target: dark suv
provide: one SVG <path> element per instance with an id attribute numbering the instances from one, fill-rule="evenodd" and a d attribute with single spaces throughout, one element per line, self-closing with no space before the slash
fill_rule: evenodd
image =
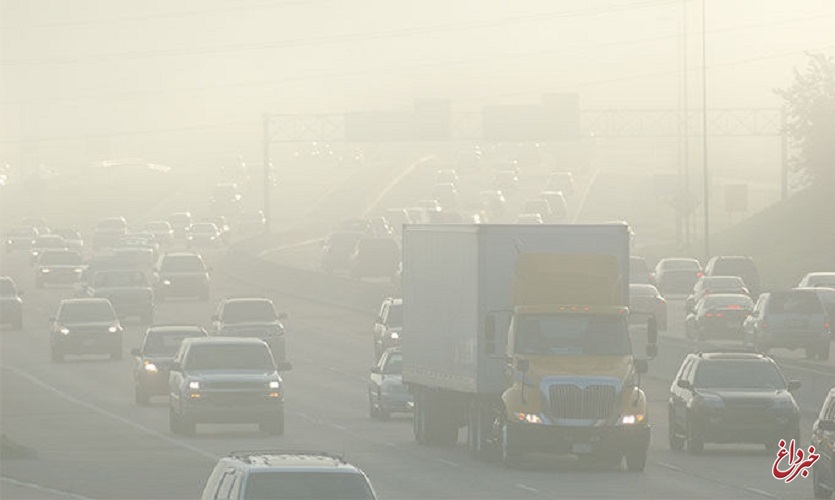
<path id="1" fill-rule="evenodd" d="M 284 385 L 278 372 L 291 369 L 290 363 L 276 363 L 268 346 L 263 340 L 253 338 L 208 337 L 184 339 L 170 367 L 169 388 L 169 422 L 172 433 L 193 434 L 197 423 L 258 423 L 261 430 L 276 435 L 284 434 Z"/>
<path id="2" fill-rule="evenodd" d="M 184 338 L 201 337 L 206 337 L 207 333 L 201 326 L 191 326 L 161 325 L 148 328 L 140 348 L 132 349 L 131 353 L 136 362 L 134 367 L 135 401 L 138 405 L 148 404 L 150 397 L 170 394 L 168 386 L 171 363 Z"/>
<path id="3" fill-rule="evenodd" d="M 704 276 L 738 276 L 743 280 L 752 297 L 757 297 L 760 292 L 760 276 L 756 265 L 751 257 L 741 256 L 717 256 L 710 259 L 705 267 L 704 272 Z"/>
<path id="4" fill-rule="evenodd" d="M 777 363 L 769 357 L 761 354 L 740 352 L 689 353 L 682 364 L 671 386 L 668 406 L 669 424 L 669 445 L 674 450 L 682 450 L 686 442 L 690 453 L 702 453 L 705 443 L 762 443 L 768 450 L 775 449 L 780 439 L 800 441 L 800 410 L 793 394 L 801 386 L 799 381 L 786 381 Z"/>
<path id="5" fill-rule="evenodd" d="M 201 500 L 231 500 L 276 498 L 334 500 L 375 500 L 376 496 L 368 477 L 357 467 L 348 463 L 340 456 L 319 452 L 287 451 L 253 451 L 249 452 L 234 452 L 219 461 L 208 479 L 202 494 Z"/>
<path id="6" fill-rule="evenodd" d="M 169 298 L 190 298 L 194 297 L 208 301 L 210 292 L 210 281 L 209 270 L 199 254 L 187 252 L 179 252 L 177 253 L 169 253 L 162 256 L 153 270 L 153 284 L 155 296 L 160 302 Z"/>
<path id="7" fill-rule="evenodd" d="M 762 294 L 756 303 L 751 315 L 746 318 L 743 324 L 744 343 L 759 351 L 766 352 L 772 348 L 805 349 L 806 358 L 826 360 L 830 357 L 831 332 L 828 314 L 814 290 L 794 290 L 778 291 Z"/>
<path id="8" fill-rule="evenodd" d="M 51 356 L 53 362 L 63 361 L 66 354 L 109 354 L 112 359 L 122 359 L 123 331 L 111 303 L 106 298 L 88 298 L 86 299 L 65 299 L 60 302 L 57 315 L 51 319 L 52 325 L 50 336 Z"/>

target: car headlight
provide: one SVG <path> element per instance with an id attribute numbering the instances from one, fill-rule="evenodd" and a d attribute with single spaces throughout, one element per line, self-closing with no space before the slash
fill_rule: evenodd
<path id="1" fill-rule="evenodd" d="M 41 268 L 41 273 L 49 273 L 51 270 L 48 268 Z"/>
<path id="2" fill-rule="evenodd" d="M 111 333 L 115 333 L 119 331 L 119 327 L 117 326 L 110 326 L 108 329 L 109 332 Z"/>
<path id="3" fill-rule="evenodd" d="M 60 332 L 60 333 L 64 335 L 68 335 L 70 332 L 70 331 L 67 327 L 63 327 L 59 330 Z"/>
<path id="4" fill-rule="evenodd" d="M 389 333 L 389 335 L 392 340 L 396 340 L 400 338 L 400 336 L 399 332 L 395 331 L 393 331 Z"/>
<path id="5" fill-rule="evenodd" d="M 536 414 L 520 413 L 516 413 L 515 415 L 518 420 L 529 423 L 535 424 L 539 424 L 543 423 L 543 422 L 540 416 Z"/>
<path id="6" fill-rule="evenodd" d="M 199 390 L 200 389 L 200 385 L 199 381 L 190 381 L 188 385 L 189 389 L 195 390 Z"/>
<path id="7" fill-rule="evenodd" d="M 171 285 L 171 281 L 167 279 L 166 279 L 162 281 L 163 285 Z"/>
<path id="8" fill-rule="evenodd" d="M 155 373 L 159 371 L 157 366 L 154 363 L 146 361 L 144 365 L 144 370 L 148 372 Z"/>
<path id="9" fill-rule="evenodd" d="M 631 425 L 643 422 L 645 418 L 645 414 L 628 414 L 622 416 L 620 420 L 621 424 L 627 425 Z"/>
<path id="10" fill-rule="evenodd" d="M 11 240 L 7 240 L 6 244 L 7 243 L 9 245 L 13 245 L 13 241 Z"/>
<path id="11" fill-rule="evenodd" d="M 280 382 L 276 380 L 272 381 L 270 381 L 268 385 L 269 389 L 276 390 L 280 388 Z"/>

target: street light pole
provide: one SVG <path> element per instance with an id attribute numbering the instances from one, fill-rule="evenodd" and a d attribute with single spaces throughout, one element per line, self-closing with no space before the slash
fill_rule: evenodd
<path id="1" fill-rule="evenodd" d="M 270 172 L 271 168 L 270 147 L 271 140 L 270 125 L 271 117 L 269 113 L 265 113 L 263 117 L 263 205 L 263 209 L 265 221 L 265 232 L 269 233 L 271 229 L 272 214 L 271 213 L 271 177 Z"/>
<path id="2" fill-rule="evenodd" d="M 702 119 L 703 123 L 703 165 L 704 187 L 703 199 L 704 211 L 704 254 L 705 260 L 710 259 L 710 184 L 708 154 L 708 139 L 707 130 L 708 126 L 707 117 L 707 78 L 706 55 L 706 0 L 702 0 L 702 74 L 703 96 L 703 115 Z"/>

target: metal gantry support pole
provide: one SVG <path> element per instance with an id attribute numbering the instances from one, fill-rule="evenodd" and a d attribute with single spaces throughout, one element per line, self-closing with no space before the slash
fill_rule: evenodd
<path id="1" fill-rule="evenodd" d="M 707 114 L 707 76 L 706 53 L 706 0 L 702 0 L 702 63 L 703 97 L 703 164 L 704 186 L 703 202 L 704 208 L 704 256 L 706 260 L 710 258 L 710 184 L 708 154 L 708 136 L 707 131 L 708 127 Z"/>
<path id="2" fill-rule="evenodd" d="M 781 128 L 780 132 L 781 138 L 781 200 L 786 200 L 788 197 L 788 173 L 789 169 L 788 152 L 788 119 L 786 107 L 781 108 Z"/>
<path id="3" fill-rule="evenodd" d="M 271 229 L 272 216 L 271 211 L 271 156 L 270 152 L 271 148 L 271 136 L 270 125 L 271 117 L 269 113 L 265 113 L 263 116 L 263 209 L 265 220 L 265 232 L 269 233 Z"/>

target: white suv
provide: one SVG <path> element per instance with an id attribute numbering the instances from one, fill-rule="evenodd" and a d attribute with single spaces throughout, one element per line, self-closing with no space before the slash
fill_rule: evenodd
<path id="1" fill-rule="evenodd" d="M 210 476 L 202 494 L 202 500 L 283 498 L 294 499 L 318 499 L 375 500 L 376 496 L 368 477 L 357 467 L 346 462 L 342 457 L 320 452 L 254 451 L 250 452 L 233 452 L 228 456 L 220 459 Z"/>

